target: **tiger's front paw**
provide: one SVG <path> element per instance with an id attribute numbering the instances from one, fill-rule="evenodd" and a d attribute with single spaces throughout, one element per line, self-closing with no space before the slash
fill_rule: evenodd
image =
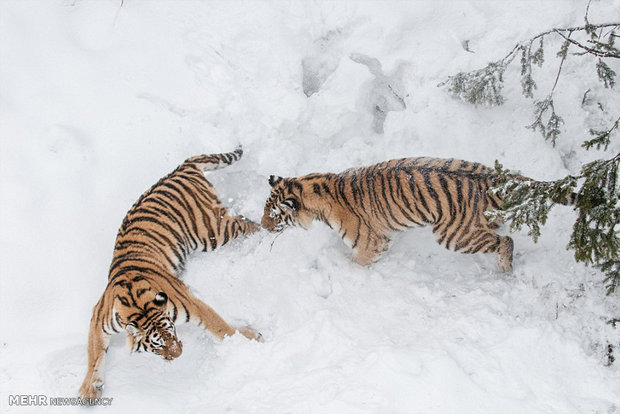
<path id="1" fill-rule="evenodd" d="M 255 340 L 259 342 L 263 342 L 263 338 L 261 334 L 253 328 L 245 326 L 247 327 L 239 327 L 235 328 L 236 330 L 246 337 L 246 338 Z"/>
<path id="2" fill-rule="evenodd" d="M 104 381 L 100 378 L 97 377 L 89 379 L 85 379 L 80 388 L 79 393 L 80 397 L 83 399 L 97 398 L 101 397 L 101 395 L 104 385 Z"/>

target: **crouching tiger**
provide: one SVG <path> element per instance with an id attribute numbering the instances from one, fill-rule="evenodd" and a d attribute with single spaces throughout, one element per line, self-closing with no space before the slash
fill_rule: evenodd
<path id="1" fill-rule="evenodd" d="M 353 248 L 353 260 L 362 265 L 369 265 L 388 249 L 391 233 L 415 226 L 431 225 L 438 243 L 451 250 L 464 253 L 499 253 L 499 269 L 506 272 L 512 269 L 513 243 L 512 238 L 496 234 L 497 225 L 488 221 L 484 212 L 490 209 L 498 209 L 501 204 L 501 198 L 488 192 L 498 178 L 494 170 L 478 163 L 457 160 L 422 157 L 398 159 L 384 162 L 365 168 L 350 169 L 340 173 L 312 174 L 295 178 L 270 177 L 271 192 L 265 206 L 261 224 L 269 231 L 280 231 L 290 225 L 298 225 L 306 229 L 316 219 L 338 231 L 343 240 Z M 574 204 L 574 196 L 567 200 L 553 200 L 563 204 Z"/>
<path id="2" fill-rule="evenodd" d="M 144 193 L 135 203 L 124 218 L 116 239 L 107 287 L 93 310 L 88 341 L 88 366 L 86 376 L 79 391 L 81 398 L 91 398 L 100 396 L 103 384 L 103 363 L 111 334 L 126 330 L 131 351 L 150 351 L 170 361 L 182 354 L 182 345 L 175 330 L 175 322 L 192 322 L 202 326 L 219 338 L 239 332 L 248 338 L 260 340 L 260 334 L 249 327 L 236 328 L 229 325 L 211 308 L 194 296 L 183 282 L 177 278 L 189 254 L 196 249 L 212 250 L 241 235 L 256 232 L 260 226 L 239 216 L 231 217 L 218 199 L 211 184 L 206 179 L 202 172 L 223 167 L 239 159 L 243 152 L 239 149 L 230 153 L 191 157 Z"/>

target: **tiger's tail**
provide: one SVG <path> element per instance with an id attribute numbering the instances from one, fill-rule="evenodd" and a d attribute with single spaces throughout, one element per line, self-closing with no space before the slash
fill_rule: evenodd
<path id="1" fill-rule="evenodd" d="M 184 164 L 193 164 L 197 168 L 203 171 L 203 172 L 217 169 L 225 167 L 237 161 L 242 157 L 243 151 L 240 145 L 239 147 L 232 152 L 206 155 L 207 154 L 192 157 L 185 160 Z"/>

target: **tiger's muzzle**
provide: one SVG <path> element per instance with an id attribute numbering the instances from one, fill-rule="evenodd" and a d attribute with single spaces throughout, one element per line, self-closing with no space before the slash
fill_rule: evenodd
<path id="1" fill-rule="evenodd" d="M 278 226 L 278 223 L 273 218 L 269 217 L 270 216 L 266 214 L 262 217 L 261 222 L 261 226 L 267 230 L 271 232 L 281 231 L 282 230 L 282 226 Z"/>
<path id="2" fill-rule="evenodd" d="M 159 349 L 155 349 L 154 352 L 162 357 L 167 360 L 171 360 L 175 359 L 181 355 L 183 347 L 181 341 L 177 338 L 176 334 L 172 334 L 165 330 L 162 334 L 162 338 L 164 342 L 163 347 Z"/>

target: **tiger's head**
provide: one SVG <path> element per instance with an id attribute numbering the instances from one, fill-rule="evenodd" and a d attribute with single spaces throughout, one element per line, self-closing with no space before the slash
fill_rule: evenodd
<path id="1" fill-rule="evenodd" d="M 182 352 L 182 342 L 178 339 L 173 319 L 171 318 L 169 302 L 167 294 L 148 282 L 143 276 L 138 276 L 128 281 L 123 281 L 118 284 L 119 289 L 115 292 L 114 305 L 116 323 L 123 326 L 128 335 L 128 344 L 132 352 L 151 352 L 162 357 L 167 360 L 171 360 L 180 356 Z"/>
<path id="2" fill-rule="evenodd" d="M 305 207 L 302 196 L 303 186 L 294 178 L 284 178 L 271 175 L 269 179 L 269 183 L 271 187 L 271 192 L 266 202 L 263 216 L 261 222 L 262 227 L 272 232 L 278 232 L 283 230 L 288 226 L 300 226 L 307 229 L 310 225 L 314 218 L 310 211 Z"/>

